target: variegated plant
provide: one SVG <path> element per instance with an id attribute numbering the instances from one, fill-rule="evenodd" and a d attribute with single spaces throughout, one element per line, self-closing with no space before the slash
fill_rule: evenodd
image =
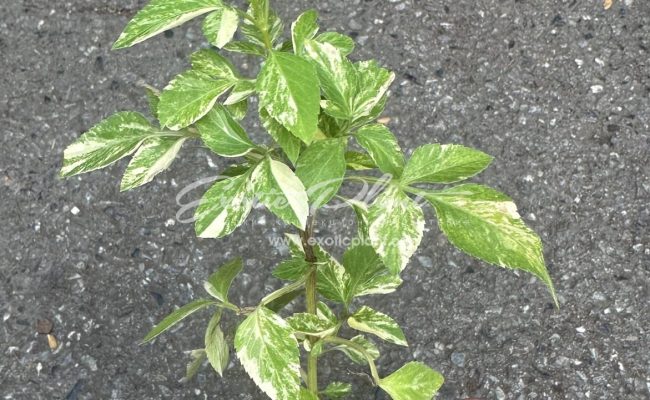
<path id="1" fill-rule="evenodd" d="M 209 299 L 201 299 L 180 308 L 157 325 L 144 339 L 147 343 L 194 312 L 208 308 L 214 310 L 205 333 L 205 348 L 193 351 L 187 374 L 191 377 L 206 360 L 221 375 L 229 364 L 229 342 L 220 327 L 221 314 L 228 312 L 243 318 L 234 335 L 234 349 L 245 370 L 268 397 L 283 400 L 343 399 L 351 390 L 349 383 L 318 384 L 317 361 L 329 350 L 340 350 L 356 363 L 367 364 L 374 383 L 396 400 L 430 400 L 444 382 L 441 375 L 420 362 L 411 362 L 389 375 L 381 375 L 375 365 L 380 353 L 367 334 L 400 346 L 407 346 L 405 335 L 392 317 L 359 303 L 359 297 L 395 291 L 401 283 L 400 275 L 421 242 L 425 223 L 420 203 L 429 202 L 436 212 L 440 228 L 457 248 L 489 263 L 530 272 L 546 284 L 555 300 L 554 290 L 544 262 L 540 238 L 525 225 L 510 197 L 474 182 L 439 189 L 470 178 L 486 168 L 493 158 L 481 152 L 458 145 L 427 144 L 416 149 L 406 161 L 395 137 L 387 127 L 375 122 L 383 111 L 394 75 L 374 61 L 351 62 L 348 58 L 354 47 L 352 38 L 333 32 L 319 33 L 316 11 L 305 11 L 291 26 L 289 40 L 283 40 L 284 25 L 266 0 L 252 0 L 245 11 L 216 0 L 154 0 L 133 18 L 113 47 L 126 48 L 205 13 L 204 34 L 212 46 L 191 55 L 192 68 L 174 78 L 161 93 L 148 89 L 150 108 L 159 126 L 136 112 L 121 112 L 101 122 L 66 149 L 61 176 L 66 177 L 98 169 L 132 155 L 120 187 L 125 191 L 148 183 L 159 173 L 168 168 L 186 141 L 199 140 L 217 155 L 236 161 L 206 193 L 195 213 L 196 234 L 203 238 L 220 238 L 230 234 L 244 222 L 257 200 L 298 233 L 287 235 L 291 257 L 275 267 L 274 276 L 291 283 L 265 297 L 254 307 L 235 304 L 228 297 L 229 287 L 242 268 L 241 259 L 226 263 L 204 283 Z M 316 211 L 336 198 L 356 211 L 359 238 L 338 261 L 313 240 Z M 260 121 L 270 136 L 264 145 L 254 143 L 239 122 L 247 114 L 248 98 L 256 95 Z M 223 55 L 224 51 L 258 56 L 263 67 L 257 77 L 244 77 Z M 372 184 L 382 190 L 370 204 L 337 195 L 343 182 Z M 284 306 L 305 294 L 306 311 L 285 316 Z M 345 324 L 359 335 L 346 338 L 339 334 Z"/>

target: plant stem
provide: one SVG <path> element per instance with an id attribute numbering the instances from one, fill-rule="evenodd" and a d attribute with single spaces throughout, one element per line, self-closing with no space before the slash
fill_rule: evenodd
<path id="1" fill-rule="evenodd" d="M 310 265 L 310 270 L 306 278 L 305 286 L 306 296 L 306 310 L 308 313 L 317 314 L 317 259 L 315 255 L 313 245 L 311 244 L 313 236 L 313 228 L 315 216 L 311 214 L 308 218 L 306 229 L 300 233 L 303 248 L 305 255 L 305 259 Z M 309 391 L 315 395 L 318 395 L 317 357 L 312 357 L 310 353 L 308 357 L 307 376 L 308 374 L 307 384 Z M 312 345 L 319 339 L 316 337 L 309 337 L 309 340 Z"/>

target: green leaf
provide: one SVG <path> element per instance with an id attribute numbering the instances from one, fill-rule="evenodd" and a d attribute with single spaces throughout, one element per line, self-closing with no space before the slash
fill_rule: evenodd
<path id="1" fill-rule="evenodd" d="M 342 303 L 346 303 L 346 290 L 349 284 L 349 276 L 343 266 L 333 257 L 321 249 L 317 247 L 317 258 L 319 262 L 317 281 L 317 290 L 321 295 L 330 300 Z"/>
<path id="2" fill-rule="evenodd" d="M 279 279 L 291 281 L 295 281 L 299 279 L 305 275 L 309 268 L 309 263 L 303 259 L 305 257 L 295 257 L 288 260 L 283 261 L 275 268 L 273 272 L 273 276 Z"/>
<path id="3" fill-rule="evenodd" d="M 267 0 L 255 0 L 249 7 L 247 14 L 249 18 L 245 18 L 241 27 L 241 31 L 248 41 L 267 49 L 273 49 L 275 43 L 282 35 L 284 28 L 282 21 L 278 17 L 276 13 L 269 8 Z"/>
<path id="4" fill-rule="evenodd" d="M 173 136 L 165 137 L 164 136 L 148 138 L 139 148 L 127 168 L 121 182 L 121 191 L 129 190 L 143 185 L 152 181 L 155 176 L 168 168 L 176 157 L 186 139 L 183 137 Z"/>
<path id="5" fill-rule="evenodd" d="M 338 319 L 336 316 L 328 306 L 323 302 L 318 301 L 317 306 L 317 314 L 319 318 L 324 319 L 330 322 L 330 323 L 334 325 L 338 323 Z"/>
<path id="6" fill-rule="evenodd" d="M 265 56 L 265 51 L 263 47 L 254 43 L 239 41 L 232 41 L 223 47 L 223 49 L 228 51 L 245 54 L 261 56 Z"/>
<path id="7" fill-rule="evenodd" d="M 210 321 L 207 329 L 205 333 L 205 349 L 207 357 L 211 365 L 220 376 L 223 376 L 223 373 L 228 365 L 229 359 L 229 348 L 224 336 L 224 334 L 220 327 L 220 323 L 222 310 L 218 310 L 213 316 Z"/>
<path id="8" fill-rule="evenodd" d="M 239 23 L 239 17 L 236 10 L 228 6 L 224 6 L 209 14 L 204 21 L 202 29 L 205 36 L 211 44 L 218 48 L 222 48 L 233 39 L 234 35 L 237 30 Z"/>
<path id="9" fill-rule="evenodd" d="M 238 75 L 234 67 L 230 61 L 217 52 L 210 49 L 204 49 L 196 52 L 191 55 L 191 63 L 193 70 L 200 72 L 215 78 L 221 78 L 227 80 L 236 81 Z"/>
<path id="10" fill-rule="evenodd" d="M 374 61 L 363 61 L 355 64 L 359 91 L 355 97 L 353 109 L 355 118 L 360 118 L 376 112 L 376 107 L 385 101 L 385 95 L 390 85 L 395 78 L 394 73 L 382 68 Z"/>
<path id="11" fill-rule="evenodd" d="M 477 174 L 484 170 L 493 161 L 492 157 L 480 151 L 458 145 L 447 145 L 432 144 L 418 147 L 414 152 L 406 166 L 402 175 L 401 182 L 406 185 L 416 183 L 452 183 L 464 180 Z"/>
<path id="12" fill-rule="evenodd" d="M 331 115 L 340 119 L 350 119 L 352 116 L 353 98 L 354 94 L 357 89 L 357 78 L 356 71 L 353 64 L 347 60 L 337 48 L 328 43 L 321 43 L 316 41 L 308 40 L 305 43 L 305 54 L 314 62 L 320 83 L 322 89 L 326 99 L 332 102 L 324 110 Z"/>
<path id="13" fill-rule="evenodd" d="M 314 38 L 320 28 L 317 23 L 318 17 L 318 13 L 313 10 L 308 10 L 300 15 L 292 25 L 291 28 L 293 50 L 296 55 L 302 54 L 305 41 Z"/>
<path id="14" fill-rule="evenodd" d="M 357 221 L 357 225 L 358 235 L 362 243 L 368 243 L 369 239 L 369 229 L 368 210 L 368 206 L 366 203 L 352 199 L 345 199 L 346 203 L 351 206 L 355 213 Z"/>
<path id="15" fill-rule="evenodd" d="M 333 400 L 345 398 L 347 396 L 351 393 L 352 387 L 349 383 L 333 382 L 328 385 L 321 393 L 328 398 Z"/>
<path id="16" fill-rule="evenodd" d="M 224 105 L 233 105 L 241 102 L 251 96 L 255 91 L 255 80 L 240 80 L 233 88 L 230 94 L 224 102 Z"/>
<path id="17" fill-rule="evenodd" d="M 298 297 L 300 296 L 304 296 L 306 290 L 302 289 L 301 290 L 297 290 L 289 292 L 266 304 L 266 308 L 277 313 Z"/>
<path id="18" fill-rule="evenodd" d="M 402 173 L 404 166 L 404 158 L 400 147 L 393 133 L 385 126 L 381 124 L 373 124 L 364 126 L 356 132 L 355 137 L 357 141 L 363 148 L 367 150 L 370 156 L 382 172 L 390 174 L 398 178 Z"/>
<path id="19" fill-rule="evenodd" d="M 268 114 L 267 109 L 260 109 L 259 114 L 262 124 L 270 135 L 278 144 L 282 149 L 291 163 L 294 164 L 296 163 L 300 154 L 302 144 L 301 140 L 292 134 L 283 126 Z"/>
<path id="20" fill-rule="evenodd" d="M 350 304 L 353 298 L 373 294 L 384 294 L 393 292 L 401 285 L 402 281 L 399 276 L 392 274 L 385 266 L 372 247 L 365 245 L 357 245 L 350 248 L 344 253 L 343 260 L 344 267 L 350 277 L 349 282 L 346 288 L 346 304 Z"/>
<path id="21" fill-rule="evenodd" d="M 190 354 L 191 360 L 187 365 L 186 370 L 186 374 L 182 381 L 186 382 L 192 379 L 198 372 L 206 358 L 207 357 L 205 349 L 195 349 L 197 350 L 192 350 Z"/>
<path id="22" fill-rule="evenodd" d="M 293 134 L 305 142 L 310 144 L 318 129 L 318 117 L 320 110 L 319 84 L 315 69 L 309 62 L 295 55 L 273 51 L 263 66 L 257 81 L 257 90 L 259 94 L 260 108 L 265 108 L 271 116 L 284 126 Z"/>
<path id="23" fill-rule="evenodd" d="M 65 148 L 63 166 L 60 172 L 60 177 L 67 177 L 103 168 L 122 158 L 132 154 L 146 138 L 159 134 L 157 130 L 153 127 L 145 117 L 138 113 L 132 112 L 120 112 L 103 121 L 84 134 L 77 141 Z"/>
<path id="24" fill-rule="evenodd" d="M 165 31 L 181 25 L 187 21 L 203 14 L 219 9 L 224 6 L 220 0 L 185 0 L 181 2 L 174 0 L 153 0 L 139 12 L 135 16 L 127 25 L 125 29 L 113 46 L 113 49 L 119 49 L 132 46 Z"/>
<path id="25" fill-rule="evenodd" d="M 226 157 L 241 157 L 253 150 L 256 146 L 252 142 L 242 127 L 223 106 L 217 105 L 204 117 L 196 124 L 203 142 L 214 152 L 219 155 Z"/>
<path id="26" fill-rule="evenodd" d="M 354 151 L 346 151 L 345 156 L 346 164 L 348 169 L 356 171 L 370 170 L 371 169 L 378 168 L 372 158 L 367 154 Z"/>
<path id="27" fill-rule="evenodd" d="M 371 340 L 367 339 L 362 335 L 357 335 L 349 340 L 362 347 L 371 358 L 372 360 L 376 360 L 380 355 L 379 351 L 375 344 Z M 367 360 L 363 353 L 352 347 L 349 347 L 345 345 L 340 345 L 332 348 L 334 349 L 343 352 L 348 358 L 357 364 L 364 365 L 367 363 Z"/>
<path id="28" fill-rule="evenodd" d="M 248 100 L 243 100 L 239 102 L 234 104 L 224 106 L 226 109 L 235 120 L 240 121 L 244 119 L 248 112 Z"/>
<path id="29" fill-rule="evenodd" d="M 208 75 L 198 71 L 190 70 L 176 77 L 164 90 L 160 98 L 159 113 L 161 124 L 173 130 L 179 130 L 188 126 L 199 120 L 211 110 L 219 97 L 229 90 L 234 84 L 231 80 L 213 79 Z"/>
<path id="30" fill-rule="evenodd" d="M 234 342 L 238 357 L 244 368 L 261 390 L 274 400 L 295 400 L 300 394 L 300 356 L 297 341 L 290 326 L 278 315 L 263 307 L 259 307 L 244 320 L 237 330 Z"/>
<path id="31" fill-rule="evenodd" d="M 431 369 L 422 363 L 418 362 L 410 362 L 389 376 L 380 380 L 379 386 L 391 396 L 393 400 L 431 400 L 435 395 L 444 382 L 444 378 L 437 372 Z"/>
<path id="32" fill-rule="evenodd" d="M 386 341 L 399 345 L 408 346 L 407 342 L 401 329 L 397 323 L 390 317 L 366 306 L 363 306 L 347 319 L 350 327 L 359 331 L 370 333 L 375 335 Z"/>
<path id="33" fill-rule="evenodd" d="M 149 108 L 151 114 L 154 118 L 158 119 L 158 111 L 160 92 L 153 87 L 145 84 L 144 87 L 147 96 Z"/>
<path id="34" fill-rule="evenodd" d="M 204 288 L 211 296 L 224 303 L 229 303 L 228 296 L 228 292 L 234 279 L 243 269 L 243 264 L 241 258 L 237 258 L 221 266 L 216 272 L 212 274 L 204 284 Z"/>
<path id="35" fill-rule="evenodd" d="M 292 224 L 300 229 L 304 229 L 309 211 L 308 197 L 303 184 L 289 167 L 282 163 L 267 157 L 258 166 L 253 173 L 253 180 L 255 183 L 255 192 L 258 199 L 263 204 L 272 212 L 288 224 Z"/>
<path id="36" fill-rule="evenodd" d="M 244 222 L 251 210 L 254 198 L 253 186 L 250 180 L 250 172 L 216 182 L 204 195 L 195 213 L 195 230 L 198 237 L 207 238 L 220 238 L 228 235 Z"/>
<path id="37" fill-rule="evenodd" d="M 295 333 L 302 335 L 306 335 L 320 337 L 330 336 L 336 329 L 338 327 L 329 320 L 313 314 L 305 313 L 295 313 L 286 320 L 293 329 Z"/>
<path id="38" fill-rule="evenodd" d="M 151 341 L 190 315 L 204 308 L 215 304 L 215 301 L 204 299 L 199 299 L 188 304 L 178 309 L 167 316 L 147 334 L 143 340 L 143 344 Z"/>
<path id="39" fill-rule="evenodd" d="M 348 36 L 335 32 L 326 32 L 317 36 L 315 40 L 322 43 L 327 43 L 335 47 L 345 56 L 347 56 L 353 52 L 355 47 L 355 43 L 353 39 Z"/>
<path id="40" fill-rule="evenodd" d="M 545 265 L 541 240 L 522 220 L 514 203 L 508 196 L 488 187 L 475 184 L 465 184 L 442 191 L 430 193 L 424 196 L 435 208 L 440 228 L 454 245 L 463 251 L 486 262 L 503 267 L 519 269 L 532 273 L 547 285 L 555 302 L 557 302 L 553 285 Z"/>
<path id="41" fill-rule="evenodd" d="M 345 152 L 347 145 L 347 138 L 334 138 L 323 140 L 315 141 L 301 154 L 296 166 L 296 174 L 305 186 L 312 207 L 319 208 L 328 203 L 338 192 L 342 184 L 346 170 Z"/>
<path id="42" fill-rule="evenodd" d="M 420 206 L 408 197 L 400 188 L 391 184 L 381 195 L 377 197 L 369 209 L 368 216 L 369 227 L 368 231 L 371 244 L 392 273 L 397 274 L 405 268 L 410 258 L 417 249 L 422 238 L 424 227 L 424 217 Z"/>

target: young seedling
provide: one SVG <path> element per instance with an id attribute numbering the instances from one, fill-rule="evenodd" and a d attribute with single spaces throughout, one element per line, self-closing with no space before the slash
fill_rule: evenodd
<path id="1" fill-rule="evenodd" d="M 127 156 L 132 156 L 120 185 L 123 191 L 144 185 L 169 167 L 186 141 L 199 140 L 215 153 L 234 162 L 204 195 L 195 213 L 195 232 L 201 238 L 221 238 L 230 234 L 245 221 L 256 200 L 297 232 L 286 236 L 292 256 L 275 267 L 274 276 L 290 283 L 265 297 L 254 308 L 233 303 L 228 296 L 230 285 L 243 268 L 240 258 L 221 266 L 204 284 L 209 298 L 199 299 L 176 310 L 151 330 L 143 341 L 148 342 L 198 310 L 213 309 L 213 315 L 207 325 L 204 348 L 193 352 L 187 373 L 190 378 L 206 360 L 221 376 L 228 365 L 231 344 L 219 325 L 223 313 L 231 313 L 240 320 L 234 338 L 234 349 L 244 369 L 269 398 L 283 400 L 341 399 L 350 392 L 351 384 L 338 382 L 320 385 L 317 372 L 318 360 L 329 350 L 339 350 L 356 363 L 367 364 L 374 383 L 396 400 L 423 400 L 433 398 L 443 382 L 442 375 L 419 362 L 410 362 L 388 375 L 380 374 L 376 366 L 379 351 L 369 336 L 407 347 L 405 335 L 392 317 L 359 303 L 363 296 L 393 292 L 401 285 L 400 275 L 422 240 L 425 220 L 420 204 L 429 203 L 435 211 L 441 230 L 457 248 L 492 265 L 529 271 L 547 285 L 556 304 L 554 289 L 543 260 L 541 239 L 523 223 L 511 198 L 489 187 L 473 183 L 457 184 L 482 172 L 493 159 L 483 152 L 458 145 L 429 144 L 416 148 L 406 160 L 392 131 L 376 121 L 383 111 L 394 75 L 374 61 L 349 61 L 354 45 L 353 39 L 335 32 L 320 32 L 315 11 L 306 11 L 291 24 L 290 37 L 283 40 L 284 25 L 267 0 L 252 0 L 246 11 L 216 0 L 153 0 L 133 18 L 115 44 L 114 49 L 126 48 L 206 13 L 202 31 L 213 47 L 191 54 L 192 68 L 175 77 L 163 91 L 147 90 L 151 111 L 159 126 L 136 112 L 120 112 L 98 124 L 65 150 L 62 178 L 103 168 Z M 341 263 L 314 241 L 317 210 L 336 201 L 350 206 L 356 214 L 359 238 L 345 251 Z M 247 114 L 249 97 L 257 96 L 259 120 L 270 136 L 265 144 L 254 143 L 239 122 Z M 245 77 L 223 55 L 226 51 L 257 56 L 262 64 L 258 77 Z M 380 192 L 370 203 L 337 195 L 344 182 L 374 186 Z M 283 307 L 304 294 L 307 310 L 287 316 Z M 345 338 L 339 333 L 344 324 L 359 334 Z"/>

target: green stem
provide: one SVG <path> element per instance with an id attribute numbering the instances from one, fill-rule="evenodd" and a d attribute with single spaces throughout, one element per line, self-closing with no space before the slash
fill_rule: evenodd
<path id="1" fill-rule="evenodd" d="M 310 265 L 310 270 L 306 277 L 305 287 L 306 295 L 306 309 L 308 313 L 316 315 L 317 311 L 317 261 L 311 241 L 313 236 L 313 228 L 315 216 L 310 215 L 307 224 L 306 229 L 300 233 L 303 249 L 305 253 L 305 259 Z M 318 385 L 317 364 L 318 358 L 310 352 L 308 359 L 307 373 L 308 377 L 307 381 L 307 385 L 310 392 L 317 396 L 318 394 Z M 312 346 L 318 341 L 318 337 L 308 337 Z"/>
<path id="2" fill-rule="evenodd" d="M 326 337 L 322 339 L 325 342 L 346 346 L 351 348 L 363 354 L 367 361 L 371 372 L 371 375 L 376 385 L 379 385 L 380 380 L 377 369 L 375 363 L 373 359 L 363 346 L 349 340 L 343 338 L 331 336 L 332 337 Z"/>

